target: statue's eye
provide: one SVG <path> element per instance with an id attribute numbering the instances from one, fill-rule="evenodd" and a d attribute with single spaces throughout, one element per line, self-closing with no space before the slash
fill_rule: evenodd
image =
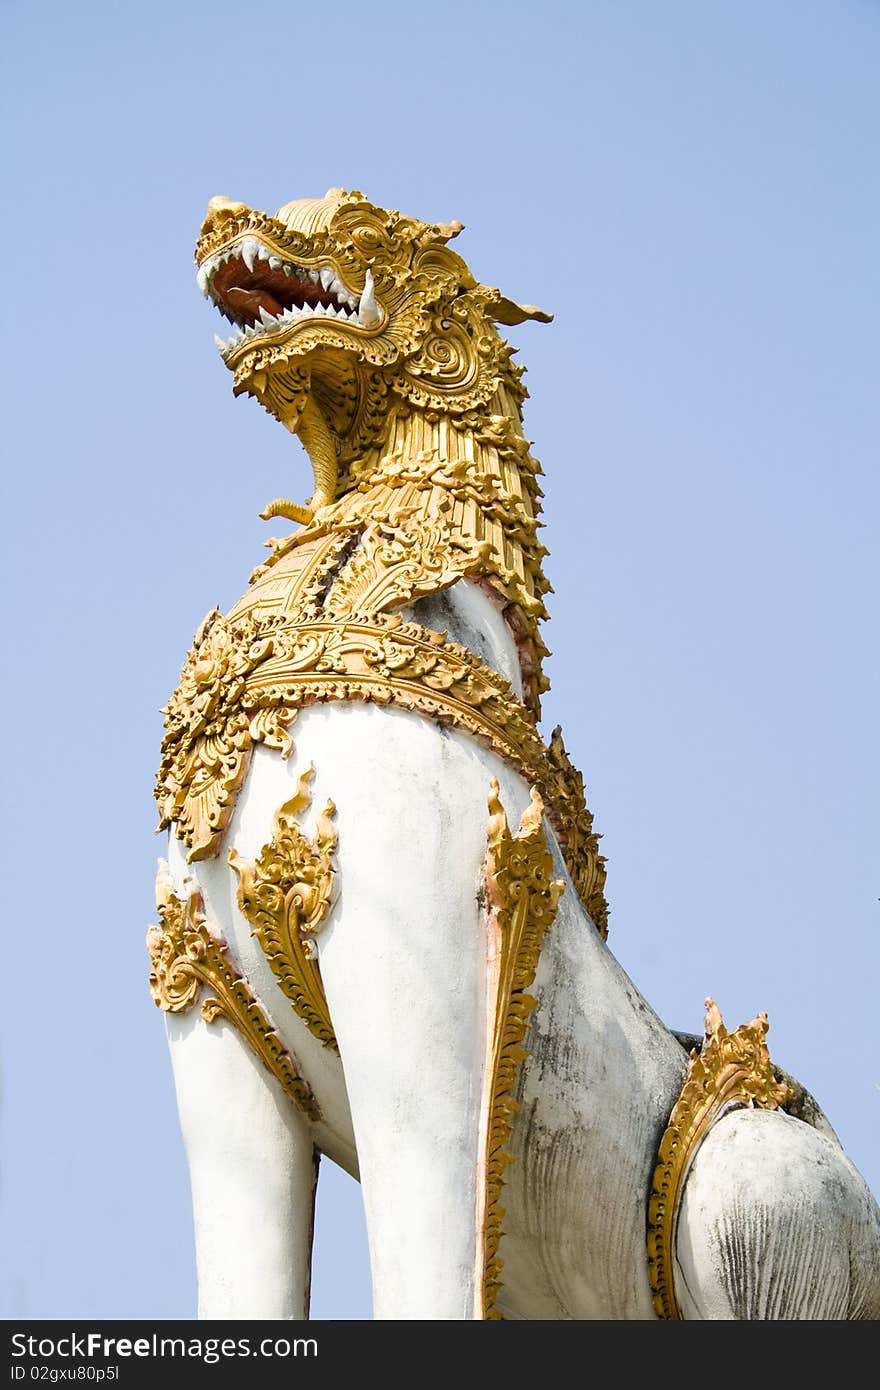
<path id="1" fill-rule="evenodd" d="M 384 239 L 378 230 L 374 227 L 364 226 L 353 230 L 351 234 L 352 241 L 357 249 L 366 254 L 374 253 L 382 246 Z"/>

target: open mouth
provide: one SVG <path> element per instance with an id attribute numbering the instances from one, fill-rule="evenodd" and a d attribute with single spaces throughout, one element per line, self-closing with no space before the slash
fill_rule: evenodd
<path id="1" fill-rule="evenodd" d="M 372 328 L 381 321 L 382 315 L 375 298 L 371 272 L 367 270 L 365 288 L 359 297 L 343 284 L 334 268 L 329 265 L 306 268 L 279 258 L 255 236 L 248 236 L 206 259 L 198 271 L 199 288 L 237 329 L 226 343 L 215 334 L 218 349 L 225 356 L 247 340 L 283 331 L 295 323 L 322 319 L 363 328 Z"/>

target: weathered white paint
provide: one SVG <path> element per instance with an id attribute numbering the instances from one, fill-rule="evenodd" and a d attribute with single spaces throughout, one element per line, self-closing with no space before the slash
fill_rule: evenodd
<path id="1" fill-rule="evenodd" d="M 507 680 L 518 699 L 523 699 L 522 676 L 516 647 L 502 614 L 500 604 L 492 601 L 482 588 L 463 580 L 448 590 L 425 597 L 409 608 L 402 610 L 403 615 L 432 630 L 447 632 L 451 639 L 467 647 L 483 661 Z"/>
<path id="2" fill-rule="evenodd" d="M 236 903 L 236 881 L 224 855 L 188 867 L 175 840 L 168 856 L 181 887 L 187 874 L 200 883 L 210 924 L 229 942 L 236 959 L 317 1096 L 324 1120 L 308 1127 L 224 1023 L 205 1027 L 194 1015 L 168 1023 L 195 1201 L 202 1315 L 299 1317 L 307 1253 L 311 1142 L 363 1182 L 377 1318 L 462 1319 L 474 1316 L 481 1100 L 485 1043 L 486 931 L 481 892 L 490 778 L 497 777 L 512 827 L 530 799 L 525 781 L 475 739 L 421 716 L 387 706 L 333 703 L 303 709 L 291 729 L 296 748 L 289 761 L 258 747 L 224 844 L 253 859 L 270 836 L 274 813 L 309 763 L 316 767 L 308 832 L 328 796 L 337 804 L 337 898 L 318 938 L 322 975 L 343 1062 L 313 1039 L 281 993 Z M 504 1198 L 504 1284 L 499 1306 L 507 1318 L 652 1318 L 645 1240 L 646 1205 L 657 1145 L 681 1085 L 687 1057 L 601 941 L 569 883 L 545 942 L 533 992 L 539 1001 L 531 1023 Z M 791 1216 L 789 1233 L 773 1249 L 774 1268 L 801 1257 L 805 1223 L 824 1225 L 827 1247 L 858 1265 L 844 1316 L 877 1316 L 880 1311 L 880 1213 L 861 1179 L 833 1142 L 797 1120 L 748 1112 L 724 1118 L 705 1142 L 686 1185 L 679 1256 L 687 1316 L 731 1316 L 719 1307 L 749 1308 L 748 1316 L 827 1316 L 790 1310 L 807 1307 L 795 1275 L 771 1301 L 728 1302 L 719 1294 L 744 1242 L 755 1261 L 766 1258 L 761 1213 L 820 1151 L 837 1198 L 822 1205 L 821 1188 Z M 516 647 L 493 603 L 464 580 L 447 593 L 413 605 L 412 617 L 465 643 L 503 674 L 517 674 Z M 247 1241 L 224 1235 L 229 1212 L 246 1214 Z M 766 1170 L 777 1185 L 748 1204 Z M 551 834 L 558 877 L 568 875 Z"/>
<path id="3" fill-rule="evenodd" d="M 687 1060 L 680 1046 L 648 1006 L 590 924 L 572 888 L 568 888 L 545 940 L 533 993 L 539 1000 L 528 1039 L 529 1055 L 523 1065 L 522 1104 L 513 1135 L 514 1164 L 508 1169 L 505 1196 L 504 1280 L 500 1305 L 505 1318 L 653 1318 L 646 1252 L 646 1203 L 660 1135 L 680 1090 Z M 564 864 L 556 850 L 556 875 L 564 878 Z"/>

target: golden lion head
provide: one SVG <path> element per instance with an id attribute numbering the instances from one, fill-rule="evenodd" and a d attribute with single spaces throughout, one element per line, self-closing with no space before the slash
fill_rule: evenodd
<path id="1" fill-rule="evenodd" d="M 211 199 L 196 248 L 199 285 L 235 329 L 227 342 L 217 341 L 223 359 L 234 374 L 234 392 L 253 395 L 289 429 L 300 434 L 314 460 L 314 441 L 320 433 L 339 470 L 375 441 L 391 397 L 414 407 L 456 415 L 487 405 L 505 383 L 520 400 L 519 371 L 511 362 L 512 350 L 500 337 L 495 326 L 552 317 L 531 305 L 520 305 L 478 282 L 448 243 L 461 229 L 461 223 L 431 224 L 373 205 L 360 193 L 331 188 L 324 198 L 290 201 L 272 217 L 226 198 Z"/>

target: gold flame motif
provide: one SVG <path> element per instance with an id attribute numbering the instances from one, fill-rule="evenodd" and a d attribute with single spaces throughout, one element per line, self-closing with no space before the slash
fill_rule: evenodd
<path id="1" fill-rule="evenodd" d="M 209 1024 L 223 1017 L 235 1028 L 300 1111 L 313 1121 L 321 1118 L 320 1110 L 310 1087 L 302 1077 L 297 1062 L 281 1042 L 241 974 L 233 964 L 226 944 L 208 930 L 199 889 L 192 885 L 183 899 L 176 894 L 166 861 L 160 860 L 156 883 L 156 902 L 161 925 L 150 928 L 146 938 L 151 961 L 150 988 L 156 1006 L 167 1012 L 184 1012 L 194 1005 L 204 984 L 213 992 L 202 1001 L 201 1015 Z"/>
<path id="2" fill-rule="evenodd" d="M 243 859 L 231 848 L 227 860 L 239 878 L 237 900 L 240 909 L 250 923 L 282 990 L 313 1035 L 333 1051 L 338 1052 L 324 991 L 313 937 L 329 911 L 333 884 L 332 855 L 337 841 L 331 818 L 336 810 L 332 802 L 328 802 L 318 820 L 314 841 L 310 841 L 297 823 L 297 816 L 308 808 L 310 800 L 309 782 L 314 770 L 310 769 L 300 777 L 296 793 L 279 808 L 274 818 L 273 835 L 253 864 Z"/>
<path id="3" fill-rule="evenodd" d="M 527 991 L 534 979 L 544 937 L 554 917 L 565 883 L 552 879 L 552 859 L 543 829 L 544 803 L 533 787 L 531 804 L 523 814 L 518 832 L 512 835 L 499 796 L 499 783 L 493 779 L 489 798 L 488 847 L 485 865 L 485 879 L 489 904 L 489 990 L 483 1107 L 484 1181 L 478 1193 L 478 1238 L 481 1248 L 482 1277 L 480 1282 L 481 1318 L 500 1320 L 496 1304 L 503 1265 L 499 1253 L 504 1213 L 502 1198 L 505 1170 L 512 1160 L 506 1148 L 513 1114 L 519 1107 L 514 1094 L 520 1064 L 527 1054 L 523 1044 L 530 1015 L 537 1001 Z"/>

